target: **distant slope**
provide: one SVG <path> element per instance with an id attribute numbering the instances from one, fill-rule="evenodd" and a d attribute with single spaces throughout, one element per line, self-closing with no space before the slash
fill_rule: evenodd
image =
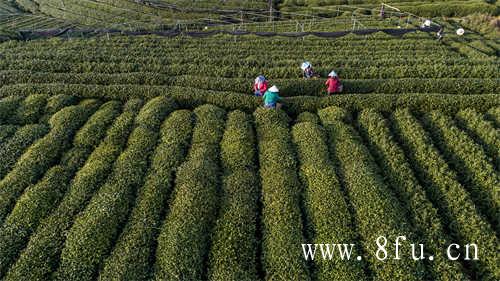
<path id="1" fill-rule="evenodd" d="M 22 0 L 16 0 L 17 4 L 24 9 L 33 13 L 42 13 L 49 16 L 70 21 L 74 23 L 88 26 L 99 27 L 121 26 L 134 27 L 151 28 L 174 23 L 178 20 L 188 20 L 204 18 L 209 16 L 206 9 L 219 8 L 217 9 L 254 8 L 266 8 L 267 6 L 264 1 L 196 1 L 196 6 L 192 5 L 193 1 L 151 1 L 139 0 L 135 1 L 129 0 Z M 201 11 L 192 10 L 195 8 L 204 8 L 206 10 Z"/>
<path id="2" fill-rule="evenodd" d="M 18 13 L 19 11 L 15 6 L 14 2 L 10 0 L 3 0 L 1 1 L 0 2 L 0 14 L 13 13 Z"/>
<path id="3" fill-rule="evenodd" d="M 273 1 L 276 10 L 274 22 L 268 21 L 268 1 L 264 0 L 245 1 L 241 0 L 202 0 L 198 1 L 188 0 L 171 1 L 167 0 L 0 0 L 0 34 L 11 34 L 23 30 L 33 30 L 74 27 L 91 29 L 96 28 L 113 28 L 122 30 L 163 29 L 180 28 L 184 30 L 216 29 L 287 32 L 310 31 L 334 31 L 350 29 L 415 27 L 421 25 L 421 17 L 462 16 L 478 13 L 495 15 L 499 13 L 499 4 L 490 4 L 484 0 L 436 0 L 413 1 L 409 0 L 389 0 L 390 4 L 398 8 L 403 12 L 409 12 L 417 15 L 410 18 L 401 17 L 400 14 L 393 14 L 394 10 L 386 8 L 386 20 L 382 21 L 378 16 L 381 4 L 379 0 L 297 0 Z M 312 15 L 329 18 L 312 21 Z"/>
<path id="4" fill-rule="evenodd" d="M 422 1 L 410 0 L 391 0 L 387 1 L 377 0 L 284 0 L 280 5 L 280 10 L 286 12 L 296 12 L 322 14 L 335 14 L 338 10 L 342 11 L 347 10 L 357 10 L 361 13 L 378 13 L 381 7 L 381 3 L 385 3 L 400 9 L 401 11 L 408 12 L 421 16 L 429 17 L 450 16 L 466 16 L 475 13 L 482 13 L 496 15 L 500 14 L 500 9 L 496 0 L 426 0 Z M 386 9 L 387 12 L 392 11 L 391 9 Z"/>

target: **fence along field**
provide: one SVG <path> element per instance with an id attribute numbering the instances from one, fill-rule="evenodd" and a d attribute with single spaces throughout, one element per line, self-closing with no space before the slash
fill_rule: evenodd
<path id="1" fill-rule="evenodd" d="M 83 28 L 99 28 L 144 29 L 171 27 L 175 25 L 178 20 L 198 20 L 206 18 L 208 14 L 215 19 L 219 18 L 224 19 L 224 15 L 239 17 L 238 9 L 259 12 L 268 8 L 267 1 L 255 0 L 247 1 L 239 0 L 219 1 L 215 0 L 177 1 L 148 0 L 144 1 L 118 0 L 42 0 L 4 0 L 0 5 L 0 11 L 16 14 L 5 22 L 0 21 L 0 27 L 9 30 L 24 30 L 50 28 L 78 27 Z"/>
<path id="2" fill-rule="evenodd" d="M 499 141 L 498 124 L 491 119 L 499 110 L 463 110 L 454 114 L 445 110 L 425 113 L 400 109 L 393 113 L 371 109 L 360 111 L 332 107 L 295 117 L 284 112 L 259 109 L 252 115 L 238 110 L 229 112 L 212 104 L 184 110 L 170 98 L 159 97 L 146 101 L 137 100 L 104 102 L 65 96 L 35 96 L 1 99 L 3 117 L 0 126 L 4 135 L 1 145 L 19 143 L 19 150 L 3 149 L 2 153 L 11 159 L 1 180 L 0 273 L 5 280 L 42 280 L 52 277 L 68 280 L 124 278 L 129 280 L 166 279 L 254 280 L 259 279 L 292 278 L 325 280 L 395 276 L 441 280 L 497 280 L 500 274 L 497 252 L 488 250 L 498 245 L 493 200 L 484 201 L 498 184 L 495 152 L 488 143 Z M 436 255 L 434 262 L 380 262 L 371 255 L 374 239 L 381 234 L 389 236 L 403 234 L 413 241 L 425 244 L 427 253 Z M 325 239 L 337 239 L 358 244 L 362 261 L 304 261 L 300 243 L 321 242 Z M 451 242 L 479 244 L 480 261 L 449 261 L 444 257 L 446 246 Z M 379 215 L 377 229 L 372 228 L 371 214 Z M 325 201 L 325 196 L 336 198 L 340 202 Z M 464 123 L 464 114 L 476 116 Z M 324 212 L 331 214 L 332 220 L 325 221 Z"/>

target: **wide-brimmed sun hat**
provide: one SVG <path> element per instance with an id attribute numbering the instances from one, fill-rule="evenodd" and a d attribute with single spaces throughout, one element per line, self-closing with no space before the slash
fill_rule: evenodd
<path id="1" fill-rule="evenodd" d="M 302 63 L 301 68 L 303 70 L 308 69 L 306 68 L 311 67 L 311 65 L 308 61 L 306 61 Z"/>
<path id="2" fill-rule="evenodd" d="M 255 83 L 261 82 L 259 83 L 261 83 L 265 81 L 266 80 L 265 76 L 261 75 L 260 75 L 255 79 Z"/>
<path id="3" fill-rule="evenodd" d="M 277 86 L 273 85 L 269 90 L 271 92 L 275 92 L 275 93 L 279 92 L 279 90 Z"/>

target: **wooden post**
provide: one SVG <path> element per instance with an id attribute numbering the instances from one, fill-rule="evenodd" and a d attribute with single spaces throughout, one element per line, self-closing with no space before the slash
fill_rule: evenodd
<path id="1" fill-rule="evenodd" d="M 273 20 L 273 0 L 268 0 L 269 6 L 269 21 L 272 22 Z"/>
<path id="2" fill-rule="evenodd" d="M 243 30 L 243 24 L 244 20 L 243 19 L 243 13 L 244 12 L 240 11 L 240 25 L 239 30 Z"/>

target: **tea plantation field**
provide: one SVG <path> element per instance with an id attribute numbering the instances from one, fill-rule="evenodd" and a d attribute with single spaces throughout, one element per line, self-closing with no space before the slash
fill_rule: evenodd
<path id="1" fill-rule="evenodd" d="M 463 109 L 451 114 L 438 110 L 419 112 L 402 107 L 390 113 L 375 109 L 347 110 L 334 106 L 292 117 L 284 112 L 259 108 L 250 113 L 239 110 L 228 110 L 209 104 L 187 109 L 164 95 L 149 100 L 132 98 L 127 101 L 81 98 L 73 96 L 34 94 L 25 98 L 7 97 L 0 101 L 1 142 L 0 221 L 0 273 L 5 280 L 143 280 L 152 278 L 158 280 L 309 280 L 359 280 L 395 277 L 401 280 L 498 280 L 498 253 L 491 250 L 498 246 L 498 177 L 500 106 L 486 111 Z M 371 255 L 376 251 L 374 241 L 381 234 L 391 239 L 404 234 L 413 242 L 425 243 L 427 254 L 436 256 L 434 262 L 379 261 Z M 355 253 L 364 257 L 362 261 L 330 261 L 304 262 L 300 243 L 318 243 L 334 241 L 361 245 Z M 444 250 L 450 242 L 480 244 L 480 261 L 452 262 L 445 258 Z"/>
<path id="2" fill-rule="evenodd" d="M 311 36 L 300 38 L 216 35 L 207 37 L 109 36 L 82 38 L 64 38 L 0 42 L 0 280 L 319 280 L 500 280 L 499 238 L 500 230 L 500 67 L 498 38 L 485 38 L 472 32 L 461 38 L 450 36 L 439 42 L 434 33 L 413 32 L 397 37 L 379 32 L 363 36 L 351 34 L 333 40 Z M 323 260 L 318 250 L 315 261 L 305 259 L 302 243 L 356 244 L 350 260 Z M 263 109 L 261 98 L 252 95 L 253 78 L 261 74 L 279 87 L 284 106 L 282 110 Z M 327 97 L 323 78 L 304 80 L 299 65 L 307 59 L 323 77 L 335 68 L 345 87 L 343 93 Z M 53 12 L 60 3 L 77 6 L 76 1 L 15 1 Z M 119 2 L 128 2 L 129 8 L 153 9 L 136 1 L 84 1 L 89 5 L 120 7 Z M 378 260 L 376 239 L 381 236 L 387 237 L 388 259 Z M 410 243 L 425 245 L 425 259 L 416 261 L 411 258 Z M 464 260 L 467 244 L 477 244 L 479 260 Z M 461 256 L 456 262 L 447 258 L 447 248 L 452 242 L 462 246 L 452 254 Z M 400 260 L 394 259 L 396 237 L 402 235 L 408 238 L 399 249 Z M 262 1 L 248 1 L 249 8 L 262 6 Z"/>
<path id="3" fill-rule="evenodd" d="M 183 106 L 190 107 L 210 103 L 229 109 L 244 109 L 250 112 L 261 104 L 261 99 L 251 96 L 253 79 L 262 73 L 274 84 L 279 86 L 281 95 L 287 97 L 288 112 L 316 111 L 318 107 L 343 104 L 368 105 L 386 107 L 399 99 L 432 107 L 447 102 L 464 106 L 472 106 L 471 101 L 484 109 L 497 103 L 496 98 L 500 85 L 499 61 L 494 49 L 497 45 L 494 40 L 471 39 L 494 51 L 486 52 L 469 46 L 466 41 L 458 43 L 449 40 L 449 45 L 438 42 L 433 34 L 421 32 L 407 34 L 400 38 L 380 32 L 369 36 L 349 35 L 333 40 L 307 36 L 303 39 L 278 37 L 264 38 L 253 36 L 237 36 L 221 35 L 204 38 L 175 37 L 171 39 L 151 36 L 117 37 L 105 37 L 39 40 L 27 42 L 9 41 L 0 45 L 1 60 L 0 65 L 0 96 L 26 96 L 32 94 L 58 95 L 63 94 L 89 98 L 102 98 L 126 100 L 132 98 L 150 98 L 160 95 L 173 97 Z M 303 60 L 310 60 L 317 71 L 324 77 L 334 68 L 344 83 L 344 93 L 351 94 L 325 98 L 324 79 L 304 80 L 299 67 Z"/>

